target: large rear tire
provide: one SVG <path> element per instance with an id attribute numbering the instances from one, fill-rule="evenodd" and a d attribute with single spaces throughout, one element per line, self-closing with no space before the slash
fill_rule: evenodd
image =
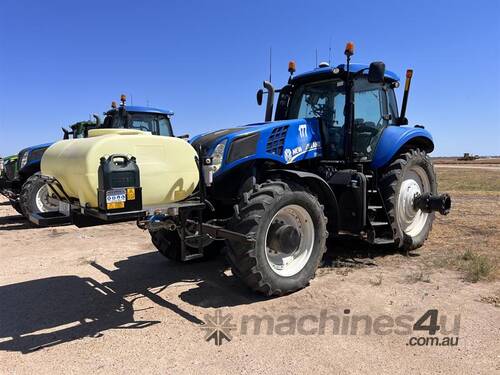
<path id="1" fill-rule="evenodd" d="M 58 211 L 58 205 L 53 204 L 50 200 L 49 190 L 48 186 L 43 179 L 42 180 L 39 173 L 38 173 L 28 178 L 27 181 L 23 184 L 19 200 L 19 204 L 23 215 L 28 218 L 31 213 L 49 212 Z"/>
<path id="2" fill-rule="evenodd" d="M 235 216 L 229 225 L 229 229 L 255 238 L 255 243 L 244 243 L 228 241 L 227 256 L 234 274 L 253 290 L 269 296 L 279 296 L 305 288 L 313 278 L 326 249 L 326 239 L 328 235 L 326 225 L 327 221 L 322 207 L 315 196 L 299 185 L 277 181 L 270 181 L 255 186 L 251 192 L 244 193 Z"/>
<path id="3" fill-rule="evenodd" d="M 413 149 L 401 154 L 382 172 L 379 182 L 379 187 L 384 201 L 384 205 L 392 228 L 395 247 L 402 250 L 411 250 L 421 247 L 427 238 L 431 230 L 434 217 L 434 213 L 426 213 L 412 206 L 415 195 L 428 192 L 436 194 L 437 184 L 432 162 L 424 150 Z"/>

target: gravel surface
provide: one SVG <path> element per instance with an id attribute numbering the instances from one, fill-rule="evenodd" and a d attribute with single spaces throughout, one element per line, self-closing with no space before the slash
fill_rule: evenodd
<path id="1" fill-rule="evenodd" d="M 23 373 L 201 373 L 207 374 L 265 373 L 278 374 L 301 373 L 416 373 L 491 374 L 500 372 L 500 311 L 497 305 L 480 301 L 498 301 L 499 281 L 466 283 L 456 271 L 443 269 L 422 270 L 419 255 L 431 250 L 432 242 L 410 256 L 363 248 L 364 244 L 354 243 L 349 245 L 355 254 L 360 250 L 368 256 L 340 257 L 335 255 L 346 244 L 330 243 L 328 260 L 307 289 L 281 298 L 267 299 L 250 292 L 228 271 L 222 258 L 211 261 L 180 265 L 169 262 L 156 252 L 147 233 L 128 223 L 81 229 L 72 226 L 39 229 L 30 227 L 4 200 L 0 201 L 0 374 Z M 413 346 L 408 344 L 413 336 L 445 338 L 441 331 L 432 337 L 425 331 L 411 331 L 412 324 L 429 309 L 437 309 L 441 329 L 452 329 L 455 319 L 460 318 L 459 327 L 447 337 L 459 337 L 457 346 Z M 204 340 L 203 322 L 219 313 L 237 328 L 229 331 L 233 339 L 218 346 Z M 409 331 L 399 334 L 382 324 L 405 318 Z M 252 314 L 264 319 L 260 334 L 255 335 Z M 334 319 L 351 322 L 335 333 Z M 362 319 L 356 335 L 352 323 L 355 317 Z M 368 335 L 364 329 L 369 319 L 373 324 Z M 321 319 L 324 323 L 324 332 L 318 329 Z M 243 328 L 249 318 L 247 333 Z"/>

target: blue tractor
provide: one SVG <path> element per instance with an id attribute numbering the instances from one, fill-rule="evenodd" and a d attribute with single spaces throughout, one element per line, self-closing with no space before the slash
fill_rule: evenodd
<path id="1" fill-rule="evenodd" d="M 257 94 L 258 104 L 267 95 L 265 121 L 216 131 L 194 137 L 190 142 L 196 150 L 200 180 L 197 191 L 186 200 L 161 207 L 140 209 L 134 201 L 133 210 L 122 209 L 114 214 L 105 208 L 93 209 L 71 204 L 73 217 L 91 216 L 99 220 L 124 220 L 137 219 L 139 227 L 148 230 L 157 249 L 169 259 L 184 261 L 211 255 L 221 242 L 226 244 L 225 251 L 234 274 L 253 290 L 268 295 L 282 295 L 304 288 L 313 277 L 326 249 L 327 236 L 352 235 L 374 245 L 384 245 L 405 251 L 421 247 L 428 236 L 436 213 L 448 214 L 452 199 L 446 194 L 438 195 L 436 177 L 428 154 L 434 150 L 433 136 L 422 126 L 409 126 L 405 116 L 412 72 L 407 72 L 402 106 L 399 112 L 394 91 L 399 85 L 398 75 L 386 70 L 383 62 L 361 65 L 349 63 L 355 47 L 349 42 L 345 51 L 347 63 L 334 67 L 322 63 L 317 69 L 295 76 L 295 62 L 289 64 L 290 78 L 285 86 L 277 90 L 267 80 Z M 274 111 L 275 95 L 279 93 Z"/>
<path id="2" fill-rule="evenodd" d="M 446 194 L 438 195 L 436 177 L 429 154 L 434 148 L 432 136 L 422 125 L 409 126 L 405 116 L 412 72 L 407 70 L 402 107 L 399 112 L 394 90 L 399 87 L 399 76 L 385 69 L 383 62 L 374 62 L 369 65 L 350 64 L 354 46 L 349 42 L 345 51 L 347 62 L 334 68 L 324 63 L 312 71 L 295 76 L 295 62 L 289 64 L 290 77 L 287 84 L 277 91 L 270 82 L 264 81 L 265 92 L 259 89 L 257 96 L 258 104 L 267 95 L 265 122 L 230 128 L 194 137 L 190 142 L 199 152 L 204 185 L 200 187 L 200 198 L 210 209 L 204 209 L 204 224 L 190 211 L 180 220 L 170 217 L 168 210 L 147 218 L 143 227 L 149 229 L 154 244 L 162 254 L 172 259 L 184 260 L 210 253 L 217 237 L 226 238 L 226 254 L 234 274 L 252 289 L 267 295 L 282 295 L 305 287 L 313 277 L 325 251 L 327 236 L 349 235 L 355 236 L 375 245 L 384 245 L 406 251 L 420 247 L 428 237 L 436 212 L 448 214 L 452 199 Z M 197 246 L 190 246 L 188 241 L 198 239 Z M 279 94 L 273 111 L 275 93 Z"/>
<path id="3" fill-rule="evenodd" d="M 44 180 L 40 178 L 40 163 L 45 150 L 53 144 L 47 143 L 26 148 L 20 151 L 18 155 L 16 167 L 11 179 L 5 178 L 0 181 L 0 192 L 9 199 L 12 205 L 16 210 L 27 218 L 34 213 L 58 211 L 59 205 L 51 199 L 49 190 Z M 63 128 L 64 139 L 87 137 L 89 129 L 99 128 L 132 128 L 150 132 L 155 135 L 172 136 L 173 132 L 171 123 L 172 111 L 154 108 L 137 106 L 125 106 L 126 97 L 122 95 L 121 100 L 121 105 L 117 107 L 116 103 L 112 102 L 112 108 L 105 113 L 104 121 L 94 114 L 95 121 L 85 121 L 76 123 L 71 126 L 70 130 Z"/>

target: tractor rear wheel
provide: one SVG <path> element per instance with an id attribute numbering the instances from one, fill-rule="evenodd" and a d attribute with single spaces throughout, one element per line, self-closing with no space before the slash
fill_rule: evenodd
<path id="1" fill-rule="evenodd" d="M 434 213 L 426 213 L 414 207 L 413 203 L 415 196 L 428 192 L 436 194 L 437 184 L 432 162 L 424 150 L 412 149 L 401 154 L 382 172 L 379 182 L 379 186 L 384 202 L 385 207 L 392 229 L 395 247 L 404 250 L 411 250 L 421 247 L 429 235 L 434 218 Z"/>
<path id="2" fill-rule="evenodd" d="M 19 200 L 19 204 L 23 215 L 28 218 L 31 213 L 49 212 L 58 211 L 58 205 L 51 202 L 48 186 L 43 179 L 39 178 L 41 174 L 37 173 L 27 179 L 27 181 L 23 184 Z"/>
<path id="3" fill-rule="evenodd" d="M 243 244 L 239 242 L 228 241 L 227 256 L 234 274 L 253 290 L 269 296 L 287 294 L 303 288 L 313 279 L 326 248 L 326 239 L 328 235 L 326 226 L 327 220 L 318 199 L 305 189 L 298 185 L 281 181 L 269 181 L 259 185 L 255 185 L 252 191 L 244 193 L 234 217 L 229 225 L 229 229 L 255 238 L 255 242 Z"/>

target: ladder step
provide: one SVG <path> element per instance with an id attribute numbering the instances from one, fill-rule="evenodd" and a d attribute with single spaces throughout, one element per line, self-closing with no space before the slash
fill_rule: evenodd
<path id="1" fill-rule="evenodd" d="M 376 238 L 375 240 L 374 238 L 373 244 L 379 245 L 390 244 L 394 243 L 394 241 L 393 239 L 383 238 Z"/>
<path id="2" fill-rule="evenodd" d="M 388 222 L 374 221 L 369 223 L 371 224 L 371 225 L 375 227 L 376 226 L 385 226 L 390 224 Z"/>
<path id="3" fill-rule="evenodd" d="M 369 205 L 368 208 L 369 209 L 375 210 L 380 209 L 384 208 L 382 207 L 384 206 L 376 205 Z"/>
<path id="4" fill-rule="evenodd" d="M 195 259 L 197 259 L 203 257 L 203 254 L 201 253 L 192 253 L 194 254 L 189 254 L 183 257 L 183 261 L 189 261 Z"/>

